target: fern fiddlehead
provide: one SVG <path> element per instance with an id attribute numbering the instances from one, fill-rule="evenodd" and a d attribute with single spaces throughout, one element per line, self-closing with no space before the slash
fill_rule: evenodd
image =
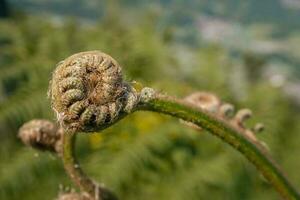
<path id="1" fill-rule="evenodd" d="M 59 63 L 53 74 L 50 84 L 49 92 L 53 108 L 57 115 L 58 120 L 64 129 L 63 140 L 63 150 L 62 157 L 67 172 L 72 179 L 81 189 L 89 194 L 91 199 L 113 199 L 109 192 L 101 191 L 95 182 L 91 181 L 83 172 L 76 161 L 74 153 L 74 143 L 76 132 L 85 132 L 98 131 L 110 126 L 128 114 L 132 112 L 140 110 L 151 111 L 166 114 L 180 119 L 187 123 L 192 124 L 201 129 L 207 130 L 224 141 L 232 146 L 243 154 L 249 161 L 255 165 L 258 170 L 281 195 L 285 199 L 300 199 L 299 193 L 289 182 L 284 174 L 270 156 L 264 147 L 253 137 L 254 131 L 246 128 L 243 123 L 252 114 L 247 110 L 240 110 L 232 119 L 230 115 L 233 111 L 233 105 L 220 103 L 220 99 L 210 96 L 202 99 L 202 104 L 197 106 L 194 101 L 195 95 L 189 99 L 181 100 L 161 94 L 150 88 L 144 88 L 139 93 L 129 84 L 123 81 L 120 66 L 113 58 L 99 51 L 90 51 L 76 54 Z M 263 127 L 259 124 L 254 129 L 260 131 Z M 98 192 L 102 193 L 102 197 Z"/>
<path id="2" fill-rule="evenodd" d="M 117 121 L 125 113 L 130 113 L 138 101 L 137 93 L 134 88 L 122 80 L 121 67 L 115 60 L 108 55 L 98 51 L 90 51 L 76 54 L 59 63 L 53 75 L 49 92 L 53 108 L 57 114 L 59 121 L 68 131 L 90 131 L 102 129 Z"/>
<path id="3" fill-rule="evenodd" d="M 59 128 L 56 124 L 50 121 L 46 120 L 41 120 L 35 119 L 37 120 L 32 120 L 22 125 L 22 126 L 19 130 L 18 136 L 22 141 L 25 144 L 43 151 L 46 150 L 60 154 L 62 150 L 62 142 L 61 137 L 62 139 L 63 130 Z"/>

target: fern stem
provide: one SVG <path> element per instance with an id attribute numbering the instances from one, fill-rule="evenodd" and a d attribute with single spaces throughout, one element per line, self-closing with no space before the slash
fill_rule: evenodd
<path id="1" fill-rule="evenodd" d="M 153 99 L 149 101 L 139 105 L 139 110 L 143 110 L 152 111 L 165 114 L 191 122 L 207 130 L 214 135 L 218 137 L 242 153 L 250 162 L 254 164 L 258 171 L 262 173 L 262 174 L 277 191 L 284 199 L 292 200 L 296 200 L 300 199 L 300 195 L 294 187 L 288 180 L 281 169 L 279 167 L 266 151 L 259 146 L 255 144 L 248 139 L 236 130 L 231 127 L 224 122 L 198 109 L 192 107 L 179 100 L 162 95 L 156 95 Z"/>
<path id="2" fill-rule="evenodd" d="M 150 101 L 140 103 L 133 111 L 151 111 L 168 115 L 191 122 L 207 130 L 214 135 L 218 137 L 242 153 L 250 162 L 254 164 L 257 169 L 269 182 L 285 200 L 300 200 L 300 195 L 293 185 L 289 182 L 284 173 L 277 164 L 265 150 L 258 145 L 252 142 L 235 129 L 231 127 L 225 122 L 211 115 L 180 100 L 162 95 L 156 95 Z M 91 196 L 95 196 L 97 186 L 94 181 L 87 177 L 82 170 L 76 160 L 74 149 L 75 138 L 73 133 L 66 133 L 63 137 L 63 160 L 65 168 L 70 177 L 77 185 L 80 189 L 86 192 Z M 107 198 L 99 198 L 110 200 L 116 198 L 111 192 L 106 189 L 100 187 L 99 190 L 103 197 L 109 197 Z"/>
<path id="3" fill-rule="evenodd" d="M 74 150 L 76 135 L 77 134 L 73 133 L 66 132 L 63 136 L 63 151 L 62 158 L 65 169 L 67 173 L 70 177 L 73 182 L 83 191 L 89 194 L 90 198 L 94 200 L 115 200 L 117 199 L 115 195 L 110 191 L 89 178 L 83 171 L 77 161 L 76 156 Z"/>

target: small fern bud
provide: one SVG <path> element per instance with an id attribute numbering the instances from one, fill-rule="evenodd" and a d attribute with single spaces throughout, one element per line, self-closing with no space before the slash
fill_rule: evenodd
<path id="1" fill-rule="evenodd" d="M 148 102 L 155 97 L 156 91 L 154 89 L 147 87 L 146 87 L 142 89 L 140 95 L 140 102 L 146 102 L 144 103 Z"/>
<path id="2" fill-rule="evenodd" d="M 245 127 L 244 123 L 246 123 L 244 122 L 252 117 L 252 111 L 249 109 L 242 109 L 238 111 L 234 117 L 233 122 L 234 125 L 235 123 L 238 127 L 243 128 Z"/>
<path id="3" fill-rule="evenodd" d="M 239 110 L 231 121 L 230 120 L 231 125 L 232 125 L 240 131 L 244 135 L 249 139 L 257 144 L 263 148 L 267 149 L 265 144 L 264 146 L 261 141 L 258 140 L 255 134 L 263 131 L 264 127 L 264 125 L 260 123 L 258 123 L 253 127 L 255 128 L 248 129 L 245 125 L 245 121 L 252 117 L 252 111 L 248 109 L 243 109 Z"/>
<path id="4" fill-rule="evenodd" d="M 221 103 L 220 99 L 215 95 L 211 93 L 205 92 L 196 92 L 184 98 L 185 101 L 189 103 L 210 113 L 216 113 L 218 110 Z"/>
<path id="5" fill-rule="evenodd" d="M 264 131 L 265 127 L 264 128 L 264 124 L 260 123 L 258 123 L 254 126 L 253 130 L 255 133 L 259 133 Z"/>
<path id="6" fill-rule="evenodd" d="M 223 118 L 229 118 L 233 116 L 234 114 L 234 107 L 233 105 L 228 103 L 225 103 L 221 105 L 219 111 L 220 116 Z"/>
<path id="7" fill-rule="evenodd" d="M 60 152 L 61 144 L 61 130 L 60 132 L 58 128 L 53 122 L 46 120 L 31 120 L 23 125 L 19 130 L 18 136 L 22 141 L 25 145 L 42 150 L 48 150 L 54 152 Z"/>
<path id="8" fill-rule="evenodd" d="M 58 64 L 56 70 L 54 71 L 50 85 L 49 93 L 54 111 L 57 113 L 57 117 L 62 126 L 66 129 L 72 131 L 83 131 L 88 132 L 101 130 L 120 119 L 124 115 L 133 111 L 139 100 L 138 94 L 132 86 L 125 82 L 123 82 L 121 68 L 119 64 L 114 59 L 108 55 L 99 51 L 88 51 L 79 53 L 71 56 Z"/>
<path id="9" fill-rule="evenodd" d="M 205 92 L 196 92 L 194 93 L 193 93 L 184 98 L 184 101 L 192 105 L 205 111 L 213 114 L 218 112 L 221 102 L 219 98 L 215 95 L 211 93 Z M 180 120 L 180 122 L 196 130 L 200 131 L 202 130 L 201 127 L 198 126 L 193 123 L 182 120 Z"/>
<path id="10" fill-rule="evenodd" d="M 195 107 L 199 108 L 221 119 L 226 123 L 236 129 L 250 140 L 261 146 L 260 141 L 256 137 L 255 133 L 263 131 L 264 127 L 261 123 L 256 124 L 254 128 L 248 129 L 245 124 L 246 120 L 252 117 L 252 111 L 249 109 L 243 109 L 239 110 L 235 115 L 234 111 L 234 107 L 232 104 L 223 102 L 215 95 L 211 93 L 205 92 L 196 92 L 184 98 L 184 101 L 190 104 Z M 191 122 L 187 122 L 181 119 L 180 122 L 201 132 L 202 128 L 198 126 Z"/>

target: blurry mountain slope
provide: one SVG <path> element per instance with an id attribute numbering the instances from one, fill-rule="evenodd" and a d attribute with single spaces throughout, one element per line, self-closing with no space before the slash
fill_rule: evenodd
<path id="1" fill-rule="evenodd" d="M 155 1 L 145 0 L 141 1 L 131 0 L 126 0 L 124 1 L 119 1 L 123 6 L 128 7 L 144 8 L 153 6 L 160 7 L 164 10 L 165 13 L 169 13 L 173 10 L 180 10 L 175 17 L 175 19 L 173 14 L 171 20 L 167 19 L 170 22 L 178 25 L 183 24 L 191 24 L 197 15 L 201 13 L 217 17 L 225 18 L 229 20 L 237 21 L 243 24 L 264 23 L 274 24 L 277 28 L 277 34 L 280 35 L 288 33 L 295 30 L 300 30 L 300 25 L 299 21 L 300 15 L 300 0 L 244 0 L 228 0 L 224 1 L 222 0 L 212 1 L 206 0 L 202 1 L 192 0 L 181 1 L 173 0 L 163 0 Z M 21 1 L 13 0 L 9 0 L 13 7 L 35 13 L 46 13 L 44 12 L 63 15 L 70 15 L 89 18 L 92 19 L 103 16 L 103 7 L 106 1 L 88 0 L 90 1 L 78 0 L 55 0 L 51 1 L 47 0 L 25 0 Z M 167 18 L 168 14 L 163 17 Z"/>

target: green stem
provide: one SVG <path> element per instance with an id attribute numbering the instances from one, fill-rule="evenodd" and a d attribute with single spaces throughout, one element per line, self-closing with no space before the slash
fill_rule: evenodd
<path id="1" fill-rule="evenodd" d="M 107 189 L 102 186 L 101 186 L 94 181 L 92 180 L 84 173 L 76 159 L 76 156 L 74 150 L 76 134 L 74 133 L 64 133 L 63 136 L 63 151 L 62 158 L 65 169 L 68 174 L 72 180 L 81 190 L 85 192 L 89 195 L 91 199 L 100 200 L 115 200 L 117 199 L 113 193 Z"/>
<path id="2" fill-rule="evenodd" d="M 228 125 L 227 123 L 200 110 L 184 103 L 184 102 L 162 95 L 158 95 L 149 101 L 140 105 L 138 109 L 152 111 L 169 115 L 191 122 L 207 130 L 214 135 L 220 138 L 224 141 L 232 146 L 239 151 L 252 163 L 256 166 L 257 170 L 261 172 L 262 174 L 270 183 L 281 195 L 285 199 L 297 200 L 300 199 L 300 196 L 296 189 L 293 187 L 277 164 L 273 161 L 266 151 L 265 151 L 259 146 L 253 143 L 248 139 L 236 130 Z"/>
<path id="3" fill-rule="evenodd" d="M 241 133 L 222 120 L 190 105 L 188 105 L 184 102 L 176 99 L 161 95 L 156 95 L 153 99 L 139 104 L 135 110 L 143 110 L 152 111 L 165 114 L 191 122 L 207 130 L 214 135 L 220 138 L 224 141 L 232 146 L 243 154 L 249 161 L 255 165 L 257 169 L 281 195 L 284 199 L 293 200 L 300 200 L 300 195 L 286 177 L 283 172 L 267 152 L 260 146 L 252 142 Z M 117 198 L 109 191 L 99 186 L 97 192 L 96 190 L 97 186 L 94 181 L 88 178 L 83 172 L 76 160 L 74 152 L 74 146 L 75 140 L 74 133 L 65 133 L 63 137 L 63 160 L 66 171 L 79 188 L 89 194 L 93 197 L 98 191 L 100 195 L 100 200 L 105 199 L 109 200 Z M 122 115 L 120 119 L 124 117 L 126 115 Z"/>

